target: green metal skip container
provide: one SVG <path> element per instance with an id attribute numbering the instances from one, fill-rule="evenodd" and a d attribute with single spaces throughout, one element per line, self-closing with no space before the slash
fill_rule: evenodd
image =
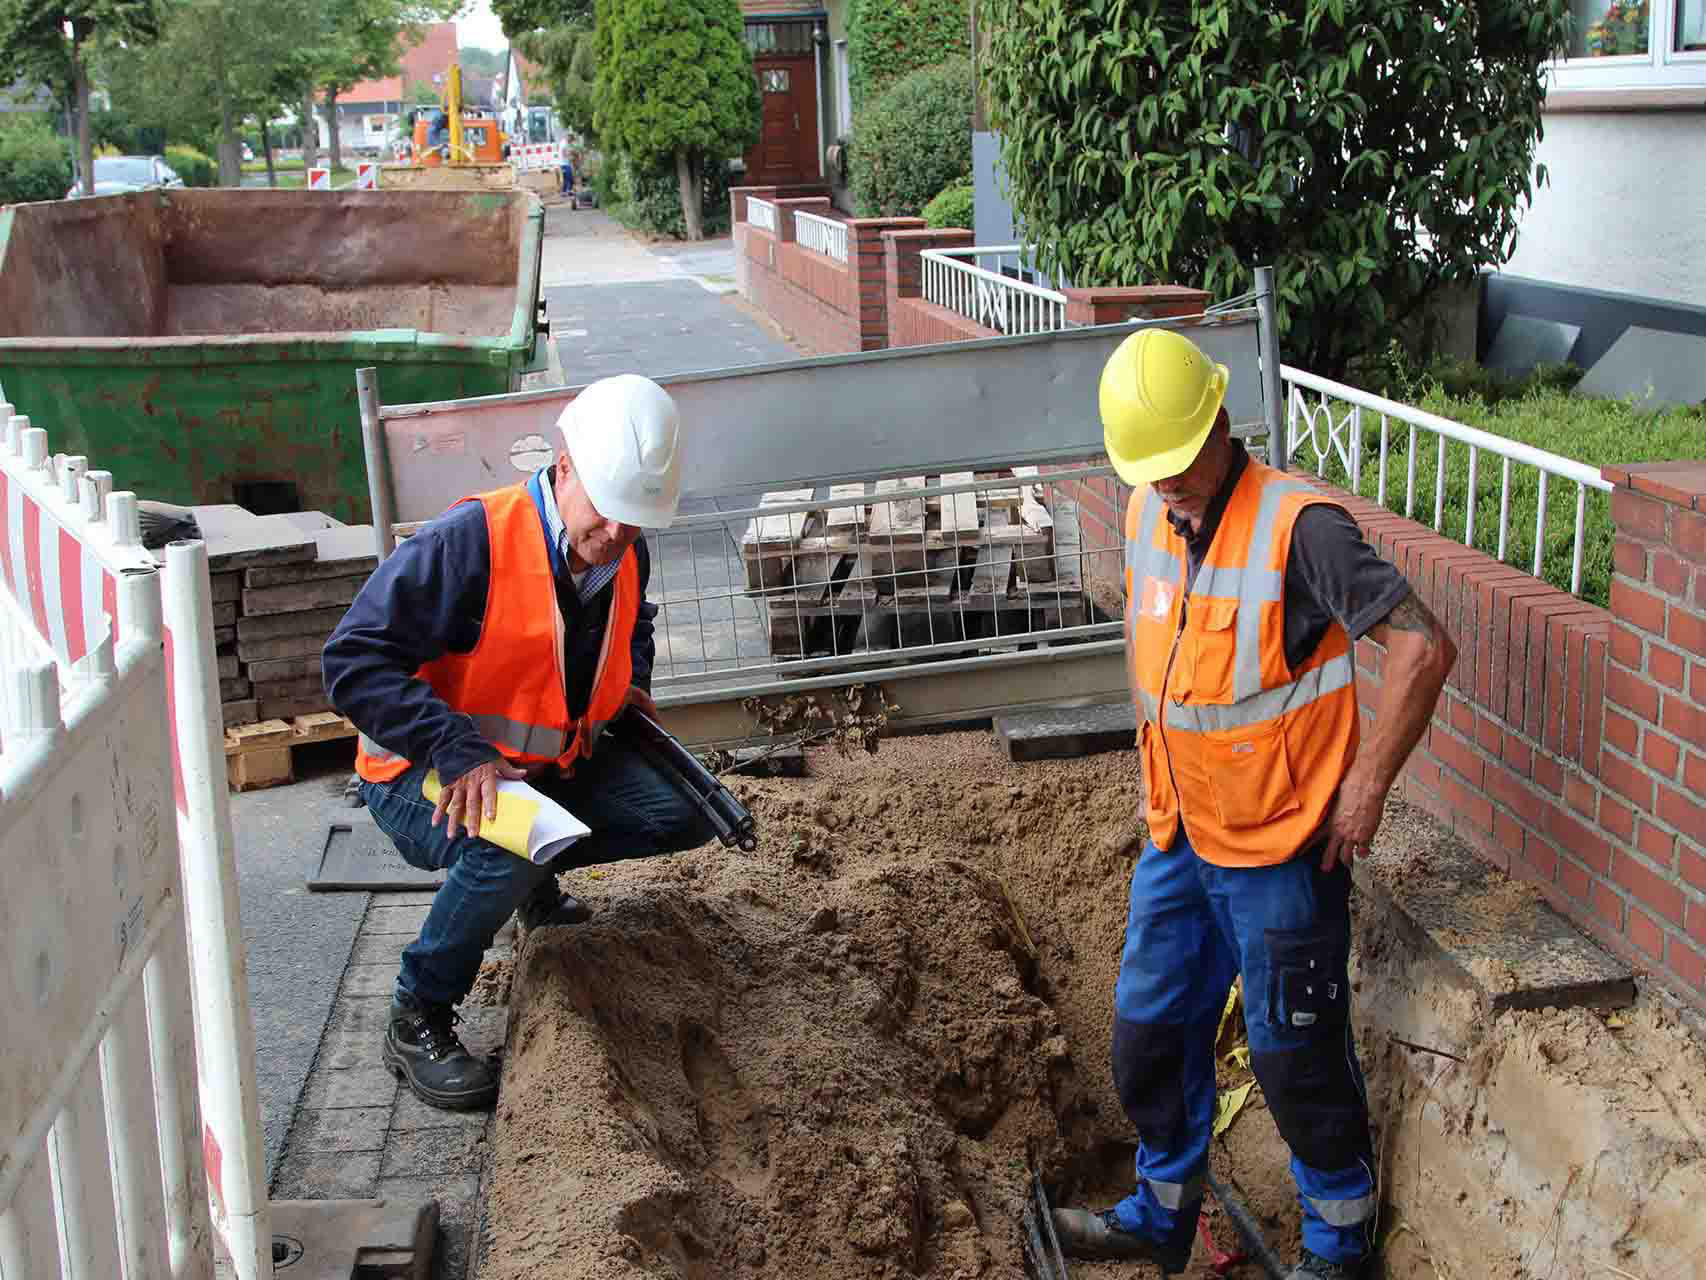
<path id="1" fill-rule="evenodd" d="M 180 504 L 238 503 L 256 511 L 320 510 L 351 523 L 368 519 L 368 495 L 354 371 L 379 366 L 388 398 L 404 403 L 450 400 L 510 392 L 539 361 L 542 207 L 528 192 L 184 190 L 12 206 L 0 211 L 0 387 L 17 412 L 48 429 L 55 452 L 88 455 L 113 472 L 115 486 Z"/>

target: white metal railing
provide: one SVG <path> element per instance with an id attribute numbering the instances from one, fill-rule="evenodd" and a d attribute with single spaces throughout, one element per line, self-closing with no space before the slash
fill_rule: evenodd
<path id="1" fill-rule="evenodd" d="M 107 492 L 111 477 L 88 469 L 86 458 L 49 455 L 46 434 L 0 402 L 0 668 L 5 696 L 0 732 L 0 860 L 7 889 L 0 897 L 0 1025 L 6 1026 L 8 1088 L 0 1091 L 0 1280 L 115 1276 L 213 1280 L 215 1229 L 240 1280 L 273 1273 L 251 1023 L 236 898 L 205 544 L 170 547 L 164 575 L 141 543 L 135 494 Z"/>
<path id="2" fill-rule="evenodd" d="M 778 231 L 777 210 L 772 202 L 762 199 L 748 196 L 747 201 L 747 220 L 750 225 L 761 228 L 774 235 Z"/>
<path id="3" fill-rule="evenodd" d="M 921 253 L 922 293 L 928 301 L 1005 335 L 1025 335 L 1066 328 L 1066 296 L 1061 292 L 1028 282 L 1022 275 L 1030 272 L 1028 248 L 1018 245 L 927 250 Z"/>
<path id="4" fill-rule="evenodd" d="M 1404 516 L 1413 518 L 1418 494 L 1418 432 L 1435 436 L 1432 488 L 1434 531 L 1446 534 L 1447 444 L 1452 441 L 1467 447 L 1467 481 L 1462 542 L 1476 547 L 1481 454 L 1500 458 L 1499 507 L 1495 555 L 1504 562 L 1510 550 L 1513 466 L 1533 469 L 1538 475 L 1531 574 L 1543 578 L 1549 482 L 1554 476 L 1576 487 L 1569 591 L 1581 594 L 1588 491 L 1609 492 L 1613 486 L 1592 466 L 1282 364 L 1288 458 L 1295 460 L 1299 448 L 1308 445 L 1316 474 L 1326 477 L 1330 461 L 1336 457 L 1351 491 L 1362 493 L 1364 464 L 1364 413 L 1379 417 L 1379 449 L 1374 501 L 1386 506 L 1392 420 L 1407 426 Z"/>
<path id="5" fill-rule="evenodd" d="M 847 225 L 840 220 L 804 211 L 796 211 L 794 215 L 797 243 L 803 247 L 822 253 L 841 263 L 847 262 Z"/>

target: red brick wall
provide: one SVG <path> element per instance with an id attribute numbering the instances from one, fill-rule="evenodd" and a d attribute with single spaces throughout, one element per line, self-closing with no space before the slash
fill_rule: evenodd
<path id="1" fill-rule="evenodd" d="M 1429 730 L 1405 769 L 1403 791 L 1496 865 L 1536 885 L 1562 914 L 1702 1008 L 1706 1006 L 1706 464 L 1672 464 L 1679 470 L 1609 469 L 1617 534 L 1611 610 L 1597 608 L 1352 495 L 1335 492 L 1381 552 L 1396 563 L 1455 638 L 1460 657 Z M 1384 651 L 1367 639 L 1358 644 L 1359 689 L 1365 717 L 1371 717 L 1382 678 Z"/>
<path id="2" fill-rule="evenodd" d="M 845 264 L 795 243 L 794 212 L 802 210 L 824 216 L 836 216 L 825 196 L 780 197 L 774 188 L 735 188 L 733 194 L 737 282 L 744 297 L 766 312 L 795 342 L 820 355 L 878 349 L 888 345 L 888 309 L 883 284 L 882 232 L 887 229 L 922 227 L 922 219 L 846 219 L 849 261 Z M 746 200 L 749 195 L 775 200 L 779 230 L 775 236 L 746 222 Z"/>

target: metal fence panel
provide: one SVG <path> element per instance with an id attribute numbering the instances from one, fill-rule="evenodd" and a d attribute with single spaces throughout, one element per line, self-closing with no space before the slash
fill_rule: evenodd
<path id="1" fill-rule="evenodd" d="M 1136 326 L 1127 324 L 818 358 L 658 378 L 676 399 L 683 417 L 685 497 L 693 499 L 784 489 L 805 476 L 823 484 L 973 469 L 987 458 L 1061 460 L 1087 457 L 1103 449 L 1096 392 L 1105 358 Z M 373 428 L 381 433 L 386 472 L 370 479 L 389 519 L 402 522 L 428 520 L 468 493 L 513 482 L 561 447 L 556 418 L 579 391 L 579 386 L 434 404 L 375 406 Z M 1232 374 L 1226 405 L 1236 427 L 1264 422 L 1257 350 L 1257 321 L 1254 309 L 1152 324 L 1183 329 Z M 574 377 L 573 353 L 565 353 L 565 366 Z"/>

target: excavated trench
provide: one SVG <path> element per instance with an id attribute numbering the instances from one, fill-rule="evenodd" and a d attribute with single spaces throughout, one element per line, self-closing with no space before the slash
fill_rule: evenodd
<path id="1" fill-rule="evenodd" d="M 986 733 L 886 741 L 877 757 L 815 754 L 810 779 L 741 781 L 764 837 L 755 855 L 715 849 L 576 873 L 571 884 L 598 908 L 590 924 L 529 937 L 518 959 L 487 1206 L 482 1277 L 552 1278 L 1015 1277 L 1025 1274 L 1019 1225 L 1031 1167 L 1040 1169 L 1056 1202 L 1106 1205 L 1130 1189 L 1133 1133 L 1112 1090 L 1108 1065 L 1112 985 L 1122 941 L 1129 873 L 1141 839 L 1136 756 L 1129 752 L 1071 761 L 1011 765 Z M 1646 998 L 1620 1016 L 1547 1010 L 1491 1016 L 1470 996 L 1438 984 L 1399 933 L 1364 901 L 1358 919 L 1360 1036 L 1388 1199 L 1381 1221 L 1389 1277 L 1694 1277 L 1705 1261 L 1706 1057 L 1661 1001 Z M 1211 1153 L 1215 1172 L 1239 1193 L 1282 1259 L 1296 1251 L 1298 1214 L 1283 1147 L 1257 1091 Z M 1401 861 L 1420 828 L 1395 805 L 1377 856 Z M 1073 1263 L 1080 1280 L 1145 1273 L 1142 1267 Z M 1223 1248 L 1236 1240 L 1219 1212 L 1212 1231 Z M 1214 1275 L 1200 1246 L 1188 1276 Z M 1249 1079 L 1228 1064 L 1223 1086 Z"/>

